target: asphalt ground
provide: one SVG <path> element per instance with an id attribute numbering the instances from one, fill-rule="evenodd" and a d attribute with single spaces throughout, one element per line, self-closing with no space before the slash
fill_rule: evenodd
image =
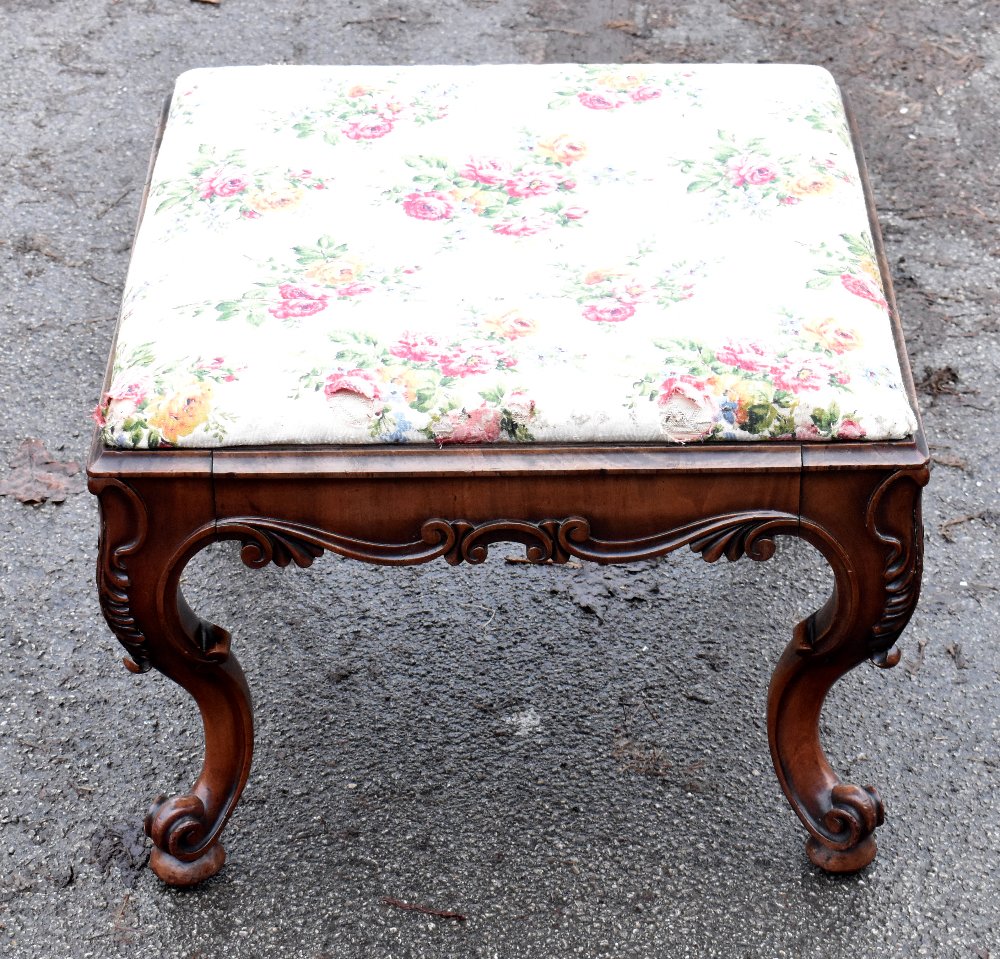
<path id="1" fill-rule="evenodd" d="M 1000 657 L 998 646 L 998 233 L 1000 46 L 997 3 L 858 3 L 473 1 L 278 4 L 272 0 L 4 0 L 0 66 L 2 108 L 0 449 L 8 460 L 25 437 L 38 437 L 57 459 L 85 462 L 155 119 L 175 76 L 189 67 L 238 63 L 595 62 L 797 61 L 827 65 L 850 91 L 865 143 L 935 464 L 926 498 L 927 555 L 924 596 L 902 641 L 903 662 L 890 672 L 859 668 L 836 687 L 824 715 L 824 736 L 836 767 L 854 782 L 877 784 L 888 808 L 877 861 L 858 877 L 828 878 L 804 858 L 803 834 L 770 769 L 763 716 L 768 675 L 795 622 L 821 602 L 831 580 L 817 553 L 791 542 L 771 562 L 707 565 L 689 554 L 627 568 L 535 568 L 506 561 L 519 550 L 498 546 L 484 567 L 383 570 L 327 556 L 309 571 L 245 570 L 232 549 L 209 549 L 187 570 L 185 591 L 196 610 L 230 629 L 256 698 L 258 747 L 250 784 L 225 837 L 230 860 L 219 875 L 191 892 L 166 889 L 146 868 L 141 816 L 154 794 L 184 788 L 198 771 L 202 731 L 192 701 L 160 676 L 126 674 L 92 586 L 98 515 L 85 491 L 37 508 L 0 498 L 0 953 L 14 957 L 461 957 L 969 957 L 1000 956 Z M 382 897 L 465 914 L 465 922 L 397 909 Z"/>

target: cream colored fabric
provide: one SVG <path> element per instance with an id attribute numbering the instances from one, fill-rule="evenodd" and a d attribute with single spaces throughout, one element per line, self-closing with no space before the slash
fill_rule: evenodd
<path id="1" fill-rule="evenodd" d="M 904 393 L 854 157 L 836 84 L 823 69 L 805 66 L 521 66 L 247 67 L 196 70 L 179 77 L 127 283 L 112 384 L 95 413 L 109 447 L 416 442 L 420 443 L 901 439 L 916 423 Z"/>

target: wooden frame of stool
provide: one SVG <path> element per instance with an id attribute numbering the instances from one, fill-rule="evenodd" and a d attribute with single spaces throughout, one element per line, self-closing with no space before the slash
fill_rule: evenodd
<path id="1" fill-rule="evenodd" d="M 250 693 L 225 629 L 200 619 L 186 604 L 179 587 L 183 567 L 212 541 L 237 540 L 247 566 L 310 564 L 325 551 L 389 567 L 432 561 L 482 563 L 491 544 L 504 540 L 523 544 L 529 561 L 623 563 L 658 557 L 687 545 L 707 561 L 770 558 L 778 535 L 796 536 L 815 546 L 833 569 L 835 586 L 826 604 L 796 626 L 770 682 L 767 723 L 772 757 L 782 789 L 809 833 L 807 855 L 822 870 L 850 873 L 867 865 L 876 854 L 874 831 L 884 818 L 876 789 L 843 782 L 832 769 L 819 742 L 819 717 L 825 697 L 837 679 L 867 659 L 884 668 L 899 661 L 894 644 L 909 619 L 919 595 L 922 556 L 921 491 L 928 478 L 928 450 L 920 431 L 911 440 L 887 442 L 585 445 L 437 448 L 432 446 L 274 447 L 203 450 L 112 451 L 96 440 L 89 467 L 90 489 L 100 500 L 101 528 L 97 577 L 100 601 L 108 624 L 129 654 L 125 664 L 136 673 L 155 668 L 187 690 L 198 703 L 204 725 L 205 757 L 200 775 L 186 794 L 155 800 L 145 822 L 153 844 L 151 869 L 169 885 L 192 885 L 218 872 L 226 858 L 219 838 L 249 776 L 254 738 Z M 916 401 L 863 159 L 858 151 L 878 260 L 893 318 L 897 347 L 912 406 Z"/>

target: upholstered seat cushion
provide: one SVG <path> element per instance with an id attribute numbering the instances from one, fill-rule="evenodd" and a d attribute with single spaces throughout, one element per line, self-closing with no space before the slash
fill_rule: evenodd
<path id="1" fill-rule="evenodd" d="M 189 71 L 177 83 L 127 281 L 111 384 L 96 412 L 106 445 L 123 448 L 169 446 L 209 447 L 258 444 L 820 440 L 903 439 L 916 428 L 904 387 L 839 89 L 823 69 L 805 66 L 517 66 L 458 67 L 241 67 Z"/>

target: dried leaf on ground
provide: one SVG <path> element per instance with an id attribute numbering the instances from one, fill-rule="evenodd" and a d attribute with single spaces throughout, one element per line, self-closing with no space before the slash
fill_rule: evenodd
<path id="1" fill-rule="evenodd" d="M 454 911 L 442 910 L 404 901 L 391 897 L 383 896 L 380 901 L 384 904 L 403 910 L 415 912 L 435 917 L 454 920 L 462 922 L 467 921 L 467 916 Z"/>
<path id="2" fill-rule="evenodd" d="M 996 522 L 996 514 L 990 510 L 982 510 L 977 512 L 968 514 L 950 519 L 943 522 L 939 525 L 939 532 L 945 540 L 952 543 L 956 542 L 950 531 L 952 527 L 976 520 L 983 520 L 989 522 Z"/>
<path id="3" fill-rule="evenodd" d="M 932 456 L 933 462 L 943 466 L 956 468 L 965 471 L 967 468 L 967 462 L 959 456 L 945 453 L 937 453 Z"/>
<path id="4" fill-rule="evenodd" d="M 552 566 L 559 566 L 565 569 L 583 569 L 582 563 L 574 561 L 567 561 L 563 563 L 556 563 L 549 559 L 539 563 L 532 560 L 524 556 L 510 555 L 505 557 L 506 563 L 513 565 Z"/>
<path id="5" fill-rule="evenodd" d="M 969 662 L 963 651 L 960 643 L 952 643 L 946 647 L 945 651 L 953 660 L 958 669 L 965 669 L 969 668 Z"/>
<path id="6" fill-rule="evenodd" d="M 39 439 L 28 438 L 23 441 L 9 464 L 9 471 L 0 482 L 0 495 L 12 495 L 25 504 L 35 505 L 47 502 L 63 502 L 68 494 L 82 491 L 84 487 L 80 465 L 76 462 L 55 460 Z"/>
<path id="7" fill-rule="evenodd" d="M 945 395 L 957 395 L 961 392 L 956 388 L 959 381 L 959 372 L 950 365 L 936 369 L 925 366 L 924 377 L 916 383 L 917 389 L 932 396 Z"/>
<path id="8" fill-rule="evenodd" d="M 619 727 L 615 731 L 615 736 L 611 756 L 618 761 L 622 769 L 628 772 L 656 778 L 664 778 L 670 775 L 671 763 L 665 758 L 665 751 L 662 747 L 645 741 L 635 742 L 630 738 L 627 730 Z"/>

